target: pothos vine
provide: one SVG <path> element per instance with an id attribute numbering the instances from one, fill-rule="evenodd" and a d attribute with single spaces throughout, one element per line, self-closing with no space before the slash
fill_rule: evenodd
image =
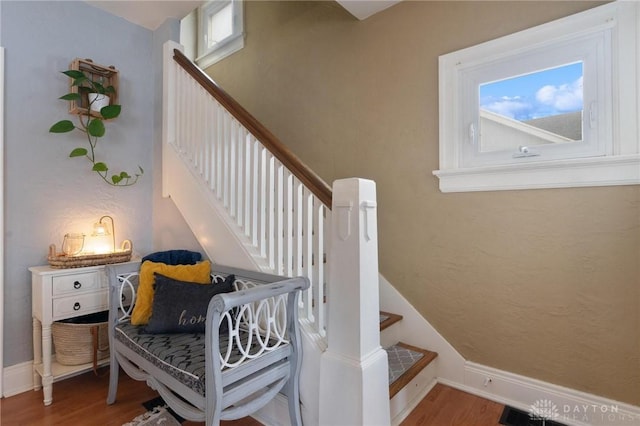
<path id="1" fill-rule="evenodd" d="M 96 157 L 96 149 L 99 139 L 105 135 L 106 129 L 103 121 L 119 117 L 121 110 L 121 105 L 108 105 L 102 108 L 99 116 L 92 116 L 91 107 L 97 98 L 89 100 L 87 110 L 78 114 L 79 127 L 70 120 L 60 120 L 51 127 L 48 132 L 57 133 L 67 133 L 76 129 L 84 133 L 88 139 L 89 148 L 79 147 L 73 149 L 68 157 L 86 157 L 92 166 L 92 171 L 96 172 L 107 184 L 114 186 L 130 186 L 135 184 L 145 171 L 138 165 L 138 172 L 133 174 L 123 171 L 109 175 L 109 168 L 105 162 L 98 161 Z M 72 87 L 77 87 L 77 92 L 68 93 L 58 98 L 67 101 L 79 101 L 89 93 L 96 93 L 102 95 L 114 94 L 116 89 L 112 86 L 105 87 L 100 81 L 93 81 L 80 70 L 68 70 L 63 73 L 72 79 Z"/>

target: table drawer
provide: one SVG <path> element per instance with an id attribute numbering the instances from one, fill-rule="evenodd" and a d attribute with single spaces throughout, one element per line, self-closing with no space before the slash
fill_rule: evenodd
<path id="1" fill-rule="evenodd" d="M 94 271 L 85 273 L 57 276 L 52 277 L 52 290 L 53 296 L 89 291 L 98 289 L 100 287 L 101 283 L 99 271 Z"/>
<path id="2" fill-rule="evenodd" d="M 73 317 L 102 310 L 108 309 L 108 293 L 106 289 L 104 290 L 87 294 L 77 295 L 55 299 L 52 301 L 53 305 L 53 310 L 52 312 L 53 320 Z"/>

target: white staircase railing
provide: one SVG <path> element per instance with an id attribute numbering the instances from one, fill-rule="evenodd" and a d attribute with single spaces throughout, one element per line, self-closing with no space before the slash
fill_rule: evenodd
<path id="1" fill-rule="evenodd" d="M 256 129 L 256 123 L 252 117 L 234 116 L 229 107 L 230 98 L 199 70 L 194 70 L 220 93 L 211 93 L 186 68 L 192 63 L 179 63 L 175 60 L 165 60 L 166 74 L 171 77 L 170 92 L 165 94 L 173 99 L 166 104 L 167 109 L 165 122 L 167 133 L 164 150 L 173 150 L 190 169 L 209 201 L 224 209 L 234 233 L 242 238 L 245 249 L 249 251 L 261 270 L 279 275 L 308 277 L 312 286 L 303 296 L 301 303 L 302 316 L 320 336 L 325 336 L 326 324 L 324 310 L 325 288 L 327 264 L 326 223 L 332 211 L 284 163 L 295 164 L 287 155 L 292 155 L 287 151 L 278 158 L 259 138 L 265 129 Z M 179 45 L 166 46 L 172 58 Z M 326 191 L 318 194 L 326 199 Z M 171 177 L 164 173 L 165 180 Z"/>
<path id="2" fill-rule="evenodd" d="M 300 381 L 304 424 L 389 424 L 387 356 L 380 346 L 378 284 L 377 227 L 375 183 L 359 179 L 344 179 L 334 183 L 335 192 L 303 164 L 266 129 L 181 53 L 181 45 L 170 42 L 165 44 L 163 110 L 163 195 L 171 197 L 207 254 L 213 261 L 237 267 L 254 268 L 279 275 L 308 277 L 312 286 L 301 296 L 299 317 L 303 325 L 304 356 Z M 279 415 L 266 424 L 280 424 Z"/>

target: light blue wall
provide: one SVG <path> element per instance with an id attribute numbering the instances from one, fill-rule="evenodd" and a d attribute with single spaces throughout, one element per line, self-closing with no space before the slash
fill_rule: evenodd
<path id="1" fill-rule="evenodd" d="M 8 366 L 33 359 L 32 345 L 31 294 L 29 266 L 45 264 L 48 245 L 54 243 L 59 247 L 66 232 L 90 233 L 92 224 L 102 215 L 109 214 L 115 218 L 117 240 L 132 239 L 135 252 L 143 254 L 152 251 L 153 151 L 161 136 L 154 129 L 154 115 L 157 110 L 154 81 L 157 77 L 151 52 L 160 43 L 151 31 L 135 25 L 82 2 L 40 2 L 2 1 L 1 38 L 6 51 L 5 148 L 5 303 L 4 365 Z M 123 107 L 122 116 L 107 124 L 107 135 L 99 144 L 98 153 L 112 169 L 135 171 L 140 164 L 146 172 L 137 185 L 127 188 L 114 188 L 107 185 L 89 168 L 87 160 L 67 157 L 75 146 L 86 146 L 86 142 L 78 132 L 56 135 L 48 133 L 49 126 L 58 120 L 69 118 L 66 102 L 56 99 L 68 91 L 68 79 L 61 73 L 75 57 L 92 58 L 97 64 L 114 65 L 120 72 L 119 100 Z"/>
<path id="2" fill-rule="evenodd" d="M 153 176 L 154 191 L 153 202 L 153 246 L 155 250 L 166 250 L 176 248 L 188 249 L 204 253 L 192 232 L 171 199 L 162 197 L 161 192 L 162 176 L 161 172 L 162 152 L 162 83 L 163 45 L 166 40 L 179 40 L 180 34 L 180 25 L 177 20 L 169 19 L 154 32 L 153 62 L 155 73 L 156 112 L 154 116 L 154 132 L 158 137 L 153 152 L 153 167 L 156 172 Z"/>

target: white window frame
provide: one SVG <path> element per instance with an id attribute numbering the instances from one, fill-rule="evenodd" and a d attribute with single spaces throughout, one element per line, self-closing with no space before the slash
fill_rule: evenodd
<path id="1" fill-rule="evenodd" d="M 198 8 L 197 41 L 197 56 L 195 62 L 203 69 L 212 65 L 244 47 L 243 0 L 210 0 Z M 231 4 L 233 9 L 232 18 L 232 34 L 212 47 L 207 47 L 206 39 L 209 32 L 209 21 L 208 17 L 216 13 Z"/>
<path id="2" fill-rule="evenodd" d="M 439 96 L 440 122 L 440 169 L 432 173 L 438 177 L 441 192 L 453 192 L 640 184 L 640 144 L 638 128 L 640 117 L 637 103 L 640 98 L 638 75 L 640 8 L 637 2 L 614 2 L 609 4 L 482 44 L 441 56 L 439 66 L 440 77 Z M 548 51 L 557 65 L 585 59 L 568 55 L 565 61 L 558 52 L 571 51 L 572 46 L 588 44 L 591 40 L 597 46 L 597 60 L 590 58 L 584 69 L 597 70 L 598 76 L 590 91 L 591 101 L 585 103 L 584 127 L 591 125 L 596 129 L 582 141 L 566 144 L 572 147 L 568 154 L 565 147 L 545 147 L 540 149 L 544 155 L 528 156 L 514 156 L 512 152 L 483 154 L 478 151 L 469 122 L 479 115 L 477 85 L 486 81 L 486 70 L 493 67 L 495 76 L 512 66 L 514 75 L 527 72 L 517 65 L 528 61 L 533 65 L 529 72 L 535 71 Z"/>

